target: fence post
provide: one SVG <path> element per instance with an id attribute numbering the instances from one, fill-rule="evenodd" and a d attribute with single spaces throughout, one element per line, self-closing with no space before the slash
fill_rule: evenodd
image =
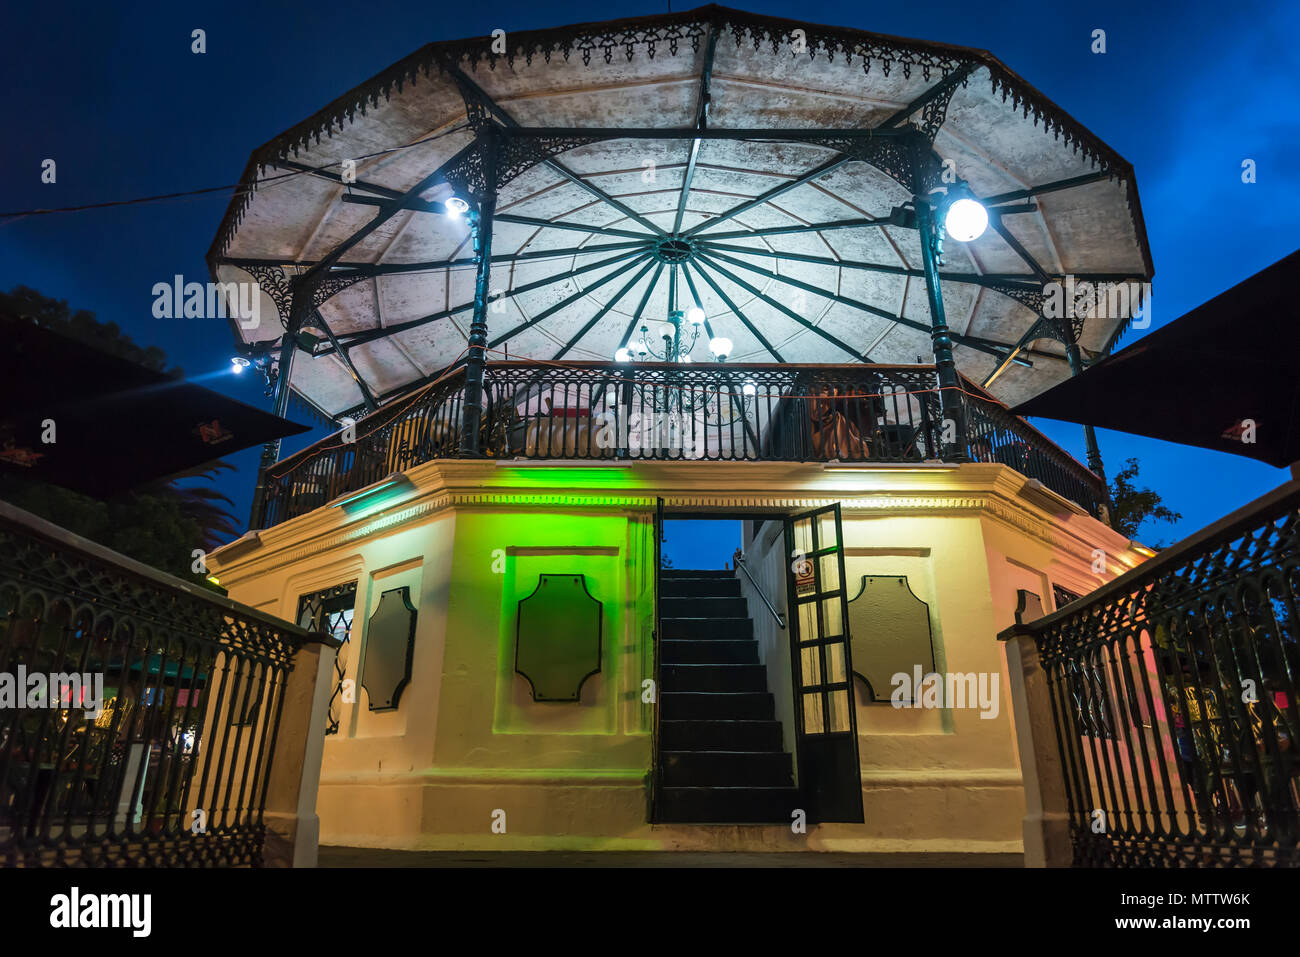
<path id="1" fill-rule="evenodd" d="M 1034 636 L 1024 621 L 998 636 L 1006 643 L 1010 687 L 1026 804 L 1026 813 L 1023 825 L 1025 867 L 1069 867 L 1072 862 L 1065 775 L 1057 740 L 1047 675 L 1041 664 Z"/>
<path id="2" fill-rule="evenodd" d="M 314 635 L 295 653 L 292 669 L 286 677 L 278 734 L 271 765 L 263 819 L 267 828 L 262 864 L 269 867 L 316 867 L 319 841 L 319 819 L 316 813 L 316 800 L 320 777 L 327 711 L 331 692 L 335 658 L 340 642 L 326 635 Z"/>

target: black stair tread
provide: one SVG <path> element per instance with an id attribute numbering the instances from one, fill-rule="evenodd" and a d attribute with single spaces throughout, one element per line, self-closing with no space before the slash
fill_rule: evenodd
<path id="1" fill-rule="evenodd" d="M 711 663 L 703 663 L 690 662 L 686 663 L 674 663 L 673 668 L 690 669 L 745 669 L 764 668 L 764 666 L 754 663 L 731 663 L 727 662 Z M 701 638 L 700 643 L 707 647 L 722 642 L 710 642 Z"/>
<path id="2" fill-rule="evenodd" d="M 802 806 L 798 788 L 786 787 L 664 787 L 657 819 L 663 823 L 734 825 L 739 824 L 765 824 L 789 826 L 791 819 L 791 811 Z"/>
<path id="3" fill-rule="evenodd" d="M 703 663 L 669 664 L 664 662 L 661 666 L 661 689 L 666 692 L 739 693 L 768 691 L 766 666 L 757 663 L 739 664 L 725 663 L 721 664 Z"/>
<path id="4" fill-rule="evenodd" d="M 726 615 L 722 616 L 712 615 L 663 615 L 660 619 L 662 623 L 675 622 L 696 622 L 707 621 L 713 623 L 737 623 L 751 621 L 750 617 L 746 615 Z"/>
<path id="5" fill-rule="evenodd" d="M 733 718 L 748 718 L 771 721 L 775 715 L 775 703 L 771 692 L 678 692 L 664 691 L 659 698 L 662 705 L 661 720 Z"/>
<path id="6" fill-rule="evenodd" d="M 784 752 L 673 751 L 663 753 L 661 767 L 663 785 L 667 787 L 788 787 L 794 784 L 791 755 Z"/>
<path id="7" fill-rule="evenodd" d="M 738 582 L 734 582 L 734 587 L 727 587 L 723 585 L 716 585 L 706 582 L 692 582 L 680 587 L 663 587 L 660 591 L 661 599 L 670 601 L 690 599 L 708 600 L 713 599 L 735 599 L 744 598 Z"/>
<path id="8" fill-rule="evenodd" d="M 738 595 L 704 596 L 694 595 L 683 595 L 679 596 L 665 595 L 660 592 L 661 605 L 669 604 L 687 611 L 699 612 L 699 615 L 686 615 L 681 617 L 711 617 L 721 611 L 734 610 L 738 615 L 722 615 L 722 617 L 747 617 L 748 606 L 744 598 Z"/>
<path id="9" fill-rule="evenodd" d="M 782 723 L 774 718 L 678 718 L 660 720 L 659 751 L 695 750 L 700 751 L 725 751 L 744 750 L 758 752 L 785 752 Z"/>
<path id="10" fill-rule="evenodd" d="M 759 664 L 757 640 L 751 638 L 731 639 L 671 639 L 665 638 L 661 645 L 661 664 Z"/>
<path id="11" fill-rule="evenodd" d="M 686 640 L 701 641 L 724 640 L 728 641 L 753 639 L 753 621 L 748 618 L 687 618 L 665 617 L 660 621 L 663 640 Z"/>

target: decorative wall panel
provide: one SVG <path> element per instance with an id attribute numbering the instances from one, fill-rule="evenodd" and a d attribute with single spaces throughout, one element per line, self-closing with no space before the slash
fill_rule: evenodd
<path id="1" fill-rule="evenodd" d="M 588 677 L 599 672 L 601 667 L 601 640 L 602 604 L 588 593 L 584 575 L 556 574 L 540 574 L 537 589 L 519 603 L 516 645 L 516 672 L 529 681 L 534 701 L 579 701 L 582 685 Z"/>
<path id="2" fill-rule="evenodd" d="M 911 676 L 919 665 L 923 675 L 935 670 L 929 606 L 912 592 L 906 576 L 863 576 L 860 591 L 848 604 L 851 641 L 851 653 L 855 675 L 865 682 L 877 701 L 889 700 L 895 674 L 904 673 L 910 677 L 903 690 L 914 686 Z"/>
<path id="3" fill-rule="evenodd" d="M 397 710 L 401 693 L 411 677 L 417 611 L 409 599 L 409 585 L 383 592 L 380 601 L 367 626 L 365 653 L 360 672 L 360 683 L 368 692 L 370 711 Z"/>

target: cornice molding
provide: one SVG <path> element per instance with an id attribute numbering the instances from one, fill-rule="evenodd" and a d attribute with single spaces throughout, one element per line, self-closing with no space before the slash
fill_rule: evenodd
<path id="1" fill-rule="evenodd" d="M 868 515 L 983 514 L 1060 551 L 1084 567 L 1090 566 L 1092 549 L 1114 533 L 1098 524 L 1096 540 L 1090 541 L 1018 495 L 1025 479 L 1004 466 L 975 464 L 933 473 L 874 471 L 871 480 L 909 485 L 897 491 L 879 488 L 813 487 L 801 491 L 799 487 L 846 477 L 804 465 L 751 469 L 748 463 L 709 463 L 713 468 L 701 469 L 696 462 L 673 468 L 662 463 L 636 471 L 650 491 L 622 488 L 565 490 L 554 486 L 522 488 L 513 482 L 521 478 L 493 465 L 474 462 L 431 462 L 407 472 L 417 490 L 414 495 L 375 514 L 350 519 L 340 508 L 327 507 L 259 534 L 259 546 L 250 549 L 241 539 L 233 557 L 223 549 L 208 557 L 210 565 L 229 582 L 278 568 L 403 527 L 423 523 L 447 511 L 535 507 L 649 513 L 661 497 L 668 508 L 729 511 L 769 509 L 808 510 L 839 502 L 845 514 Z M 771 484 L 771 492 L 747 488 L 717 492 L 718 486 Z M 531 484 L 547 474 L 544 469 L 525 470 Z"/>

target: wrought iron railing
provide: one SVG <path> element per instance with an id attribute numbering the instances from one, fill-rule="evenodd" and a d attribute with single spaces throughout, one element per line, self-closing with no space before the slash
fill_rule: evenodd
<path id="1" fill-rule="evenodd" d="M 266 833 L 263 815 L 283 703 L 283 692 L 294 654 L 308 636 L 304 630 L 158 572 L 78 538 L 27 513 L 0 502 L 0 862 L 7 866 L 78 865 L 184 866 L 260 864 Z"/>
<path id="2" fill-rule="evenodd" d="M 493 363 L 485 378 L 495 455 L 530 459 L 759 460 L 920 461 L 937 448 L 937 409 L 932 370 L 913 366 L 849 366 L 645 363 L 636 364 L 578 363 L 555 364 Z"/>
<path id="3" fill-rule="evenodd" d="M 1300 710 L 1300 485 L 1292 484 L 1176 546 L 1098 590 L 1042 619 L 1007 630 L 1002 637 L 1032 635 L 1046 678 L 1065 783 L 1074 864 L 1088 866 L 1300 865 Z"/>
<path id="4" fill-rule="evenodd" d="M 464 396 L 464 373 L 462 369 L 385 406 L 350 427 L 276 463 L 266 474 L 266 493 L 259 527 L 267 528 L 316 509 L 342 495 L 364 488 L 391 474 L 434 459 L 458 456 Z"/>
<path id="5" fill-rule="evenodd" d="M 995 462 L 1007 465 L 1029 478 L 1035 479 L 1051 490 L 1074 502 L 1096 516 L 1107 495 L 1103 480 L 1021 418 L 1013 414 L 1001 403 L 969 381 L 964 381 L 962 398 L 965 412 L 968 456 L 972 461 Z"/>
<path id="6" fill-rule="evenodd" d="M 976 386 L 966 382 L 962 396 L 970 441 L 964 446 L 944 416 L 932 365 L 848 365 L 492 362 L 485 371 L 479 454 L 489 458 L 758 461 L 918 462 L 929 459 L 965 459 L 1008 464 L 1094 513 L 1105 494 L 1099 478 Z M 337 434 L 281 462 L 268 472 L 264 527 L 283 522 L 419 462 L 460 456 L 464 376 L 458 372 L 389 405 L 356 424 L 354 442 Z"/>

